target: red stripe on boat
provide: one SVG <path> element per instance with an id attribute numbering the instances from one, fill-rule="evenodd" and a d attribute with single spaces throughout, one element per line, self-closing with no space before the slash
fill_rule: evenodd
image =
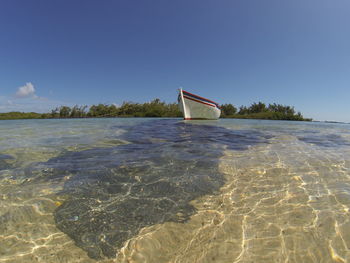
<path id="1" fill-rule="evenodd" d="M 208 118 L 184 118 L 184 120 L 211 120 Z"/>
<path id="2" fill-rule="evenodd" d="M 217 108 L 216 107 L 218 106 L 210 104 L 199 100 L 197 100 L 191 97 L 186 97 L 188 96 L 184 95 L 184 98 L 194 101 L 200 103 L 213 107 Z"/>
<path id="3" fill-rule="evenodd" d="M 207 101 L 215 104 L 217 105 L 219 104 L 211 100 L 207 99 L 203 97 L 201 97 L 199 96 L 186 91 L 182 90 L 184 93 L 188 93 L 188 94 L 199 98 Z"/>

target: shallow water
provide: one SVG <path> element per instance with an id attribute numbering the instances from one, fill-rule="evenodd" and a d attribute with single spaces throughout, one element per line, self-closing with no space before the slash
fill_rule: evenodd
<path id="1" fill-rule="evenodd" d="M 0 122 L 0 262 L 346 262 L 350 261 L 350 171 L 350 125 L 296 122 L 247 120 L 230 120 L 187 122 L 177 119 L 134 119 L 25 120 Z"/>

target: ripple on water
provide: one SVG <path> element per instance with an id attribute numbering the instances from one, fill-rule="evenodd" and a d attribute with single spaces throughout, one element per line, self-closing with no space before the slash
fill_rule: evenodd
<path id="1" fill-rule="evenodd" d="M 10 163 L 14 158 L 13 156 L 5 154 L 0 154 L 0 171 L 2 170 L 9 169 L 11 167 Z"/>
<path id="2" fill-rule="evenodd" d="M 277 140 L 272 144 L 256 146 L 244 152 L 228 151 L 222 156 L 219 169 L 225 175 L 226 181 L 219 194 L 202 196 L 191 202 L 198 212 L 184 224 L 170 222 L 145 228 L 125 245 L 118 257 L 118 262 L 179 262 L 183 263 L 200 262 L 348 262 L 350 258 L 349 248 L 350 236 L 348 202 L 349 194 L 343 198 L 337 198 L 340 188 L 332 184 L 335 180 L 344 182 L 349 180 L 348 173 L 338 173 L 344 169 L 334 164 L 341 164 L 344 160 L 332 159 L 323 152 L 315 151 L 311 154 L 314 148 L 299 144 L 292 145 L 290 141 L 283 140 L 283 142 Z M 323 156 L 323 160 L 319 163 L 319 156 Z M 317 181 L 319 185 L 315 188 Z"/>
<path id="3" fill-rule="evenodd" d="M 264 135 L 258 132 L 235 131 L 211 125 L 194 125 L 173 121 L 162 120 L 149 122 L 133 127 L 125 134 L 124 139 L 130 143 L 116 147 L 94 149 L 78 152 L 71 152 L 50 160 L 46 165 L 54 167 L 54 177 L 58 176 L 62 177 L 70 175 L 70 179 L 66 181 L 63 193 L 69 199 L 55 211 L 55 218 L 58 228 L 69 235 L 81 248 L 85 249 L 91 258 L 115 257 L 118 251 L 128 239 L 134 236 L 144 227 L 165 222 L 186 222 L 195 212 L 195 208 L 188 202 L 201 196 L 218 191 L 224 183 L 224 176 L 218 169 L 218 161 L 226 147 L 238 150 L 243 150 L 249 147 L 266 141 Z"/>
<path id="4" fill-rule="evenodd" d="M 312 133 L 306 136 L 299 136 L 299 140 L 315 145 L 325 147 L 345 147 L 350 146 L 350 142 L 346 139 L 340 135 L 336 134 L 318 134 Z"/>
<path id="5" fill-rule="evenodd" d="M 153 120 L 149 122 L 140 121 L 135 127 L 118 125 L 111 128 L 101 130 L 101 134 L 108 134 L 99 140 L 81 139 L 77 145 L 73 140 L 62 140 L 69 146 L 59 155 L 49 155 L 44 151 L 28 161 L 30 146 L 23 156 L 17 149 L 0 155 L 0 163 L 7 167 L 0 172 L 0 262 L 90 262 L 103 258 L 102 262 L 182 262 L 350 262 L 350 218 L 349 214 L 350 200 L 349 182 L 350 154 L 345 128 L 335 138 L 332 134 L 338 134 L 334 128 L 315 132 L 312 125 L 286 124 L 272 128 L 259 121 L 259 127 L 246 125 L 234 130 L 220 128 L 216 123 L 195 125 L 171 120 Z M 59 140 L 46 142 L 53 145 L 60 144 Z M 46 145 L 40 144 L 37 150 L 46 149 Z"/>

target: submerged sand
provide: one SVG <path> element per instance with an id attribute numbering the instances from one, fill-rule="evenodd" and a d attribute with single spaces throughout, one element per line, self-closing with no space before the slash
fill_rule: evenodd
<path id="1" fill-rule="evenodd" d="M 349 187 L 349 161 L 332 152 L 316 152 L 313 148 L 296 141 L 294 137 L 281 137 L 269 146 L 255 147 L 245 152 L 227 151 L 220 164 L 221 171 L 225 174 L 227 182 L 218 195 L 204 196 L 191 203 L 199 210 L 186 224 L 168 223 L 143 229 L 138 236 L 127 243 L 118 258 L 117 262 L 260 262 L 348 262 L 350 258 L 349 192 L 341 191 L 335 184 L 343 184 Z"/>
<path id="2" fill-rule="evenodd" d="M 270 139 L 268 144 L 255 145 L 244 151 L 240 150 L 227 149 L 219 161 L 219 171 L 224 174 L 226 184 L 213 194 L 200 197 L 190 202 L 198 210 L 184 223 L 168 222 L 142 228 L 138 234 L 126 242 L 115 259 L 100 260 L 99 262 L 155 262 L 159 263 L 214 262 L 222 263 L 235 262 L 350 262 L 350 147 L 322 147 L 312 143 L 300 140 L 294 135 L 279 134 Z M 87 252 L 76 246 L 73 240 L 56 227 L 53 213 L 65 200 L 65 196 L 56 194 L 62 190 L 66 179 L 57 182 L 47 181 L 32 183 L 20 176 L 27 168 L 15 170 L 5 169 L 0 172 L 0 262 L 97 262 L 87 256 Z M 43 162 L 55 155 L 38 151 L 37 155 L 17 155 L 12 152 L 6 153 L 16 157 L 3 160 L 4 164 L 26 166 L 28 161 Z M 181 212 L 177 216 L 181 218 Z"/>

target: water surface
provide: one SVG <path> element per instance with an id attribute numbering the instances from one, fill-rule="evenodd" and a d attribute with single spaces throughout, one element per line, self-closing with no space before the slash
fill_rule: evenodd
<path id="1" fill-rule="evenodd" d="M 345 262 L 349 261 L 350 235 L 349 209 L 350 199 L 350 126 L 341 124 L 248 120 L 230 120 L 187 122 L 177 119 L 133 119 L 26 120 L 0 121 L 0 262 Z"/>

